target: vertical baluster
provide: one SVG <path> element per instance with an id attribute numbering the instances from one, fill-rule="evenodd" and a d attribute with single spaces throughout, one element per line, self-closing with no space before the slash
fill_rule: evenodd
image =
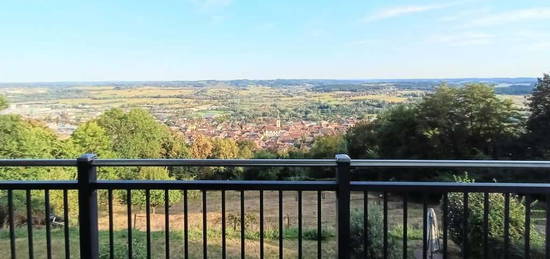
<path id="1" fill-rule="evenodd" d="M 484 194 L 484 206 L 483 225 L 483 244 L 484 256 L 485 258 L 489 258 L 488 247 L 488 228 L 489 202 L 489 195 L 486 191 Z"/>
<path id="2" fill-rule="evenodd" d="M 504 194 L 505 199 L 504 210 L 504 258 L 507 259 L 509 255 L 508 256 L 509 236 L 509 202 L 510 196 L 509 192 Z"/>
<path id="3" fill-rule="evenodd" d="M 386 259 L 388 255 L 388 212 L 387 197 L 388 193 L 384 191 L 383 196 L 383 255 L 384 259 Z"/>
<path id="4" fill-rule="evenodd" d="M 407 235 L 408 228 L 408 193 L 404 193 L 403 200 L 403 246 L 403 258 L 406 259 L 407 257 L 407 248 L 408 234 Z"/>
<path id="5" fill-rule="evenodd" d="M 49 190 L 45 188 L 44 192 L 45 216 L 46 237 L 46 255 L 48 259 L 51 259 L 52 255 L 51 242 L 51 235 L 50 214 L 50 205 Z"/>
<path id="6" fill-rule="evenodd" d="M 203 258 L 208 258 L 207 236 L 207 194 L 206 190 L 202 190 L 202 225 L 203 230 L 202 234 L 203 238 Z"/>
<path id="7" fill-rule="evenodd" d="M 443 198 L 443 259 L 447 259 L 448 255 L 447 254 L 447 248 L 448 242 L 447 244 L 448 238 L 448 193 L 444 193 Z"/>
<path id="8" fill-rule="evenodd" d="M 279 257 L 280 259 L 284 258 L 284 257 L 283 250 L 284 252 L 283 245 L 283 235 L 284 237 L 283 228 L 283 193 L 280 189 L 279 191 L 279 219 L 278 217 L 279 223 Z"/>
<path id="9" fill-rule="evenodd" d="M 150 219 L 150 189 L 146 189 L 145 192 L 145 196 L 146 202 L 145 200 L 146 214 L 146 255 L 148 259 L 152 258 L 151 257 L 151 228 Z"/>
<path id="10" fill-rule="evenodd" d="M 27 233 L 28 245 L 29 259 L 33 259 L 34 257 L 33 244 L 33 240 L 32 219 L 32 215 L 31 190 L 26 190 L 26 197 L 27 227 Z"/>
<path id="11" fill-rule="evenodd" d="M 427 259 L 427 251 L 428 247 L 427 240 L 427 195 L 425 194 L 423 194 L 423 211 L 422 215 L 423 223 L 423 230 L 422 249 L 423 249 L 422 254 L 423 259 Z"/>
<path id="12" fill-rule="evenodd" d="M 468 227 L 469 207 L 468 205 L 469 201 L 468 196 L 468 192 L 464 192 L 463 197 L 464 203 L 463 212 L 464 216 L 463 233 L 463 250 L 464 254 L 463 258 L 468 258 L 469 254 Z"/>
<path id="13" fill-rule="evenodd" d="M 222 190 L 221 193 L 222 197 L 221 195 L 222 217 L 222 259 L 225 259 L 226 257 L 226 218 L 225 220 L 226 214 L 225 195 L 225 190 Z"/>
<path id="14" fill-rule="evenodd" d="M 547 194 L 546 197 L 546 220 L 545 239 L 545 255 L 547 259 L 550 259 L 550 194 Z"/>
<path id="15" fill-rule="evenodd" d="M 114 228 L 113 207 L 113 194 L 112 189 L 108 189 L 108 202 L 109 232 L 109 257 L 110 259 L 114 259 Z"/>
<path id="16" fill-rule="evenodd" d="M 169 205 L 170 207 L 169 198 L 169 190 L 165 188 L 164 193 L 164 208 L 165 220 L 164 218 L 165 224 L 165 258 L 168 259 L 170 258 L 170 238 L 169 213 Z"/>
<path id="17" fill-rule="evenodd" d="M 530 223 L 531 201 L 531 197 L 530 195 L 526 195 L 525 200 L 525 222 L 524 243 L 524 258 L 529 259 L 530 257 L 530 228 L 531 224 Z"/>
<path id="18" fill-rule="evenodd" d="M 260 198 L 259 196 L 260 202 L 260 206 L 259 210 L 260 216 L 260 259 L 263 259 L 264 257 L 264 217 L 263 190 L 260 190 L 259 192 Z"/>
<path id="19" fill-rule="evenodd" d="M 127 239 L 128 245 L 128 258 L 131 259 L 133 258 L 133 248 L 132 227 L 132 196 L 131 189 L 127 189 L 127 198 L 126 196 L 127 204 L 127 213 L 128 235 Z"/>
<path id="20" fill-rule="evenodd" d="M 244 259 L 245 257 L 245 217 L 244 198 L 244 192 L 242 189 L 240 192 L 240 211 L 241 219 L 240 217 L 241 243 L 241 258 Z"/>
<path id="21" fill-rule="evenodd" d="M 302 191 L 298 191 L 298 235 L 298 258 L 301 259 L 302 257 Z"/>
<path id="22" fill-rule="evenodd" d="M 321 213 L 322 206 L 322 202 L 321 198 L 322 196 L 322 192 L 318 190 L 317 195 L 317 236 L 318 234 L 317 243 L 317 257 L 320 259 L 322 256 L 322 247 L 321 243 L 322 237 L 322 211 Z"/>
<path id="23" fill-rule="evenodd" d="M 184 190 L 184 258 L 187 259 L 189 258 L 188 247 L 188 202 L 188 191 L 186 190 Z"/>
<path id="24" fill-rule="evenodd" d="M 16 255 L 15 236 L 14 213 L 13 202 L 13 190 L 9 189 L 11 190 L 8 190 L 8 207 L 9 225 L 10 245 L 10 249 L 11 257 L 12 259 L 16 259 Z"/>
<path id="25" fill-rule="evenodd" d="M 370 241 L 368 237 L 368 192 L 364 190 L 364 205 L 363 209 L 364 214 L 363 215 L 363 242 L 364 254 L 364 258 L 368 258 L 369 241 Z"/>

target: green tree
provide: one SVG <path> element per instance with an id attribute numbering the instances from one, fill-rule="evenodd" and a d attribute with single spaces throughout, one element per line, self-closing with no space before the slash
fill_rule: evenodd
<path id="1" fill-rule="evenodd" d="M 347 143 L 348 153 L 352 158 L 375 158 L 379 156 L 377 149 L 378 147 L 376 137 L 376 131 L 377 127 L 375 123 L 373 123 L 366 121 L 361 121 L 347 131 L 345 138 Z"/>
<path id="2" fill-rule="evenodd" d="M 347 151 L 346 145 L 346 141 L 342 135 L 332 135 L 330 136 L 324 136 L 317 138 L 314 142 L 309 154 L 313 158 L 334 158 L 336 154 L 343 153 Z"/>
<path id="3" fill-rule="evenodd" d="M 168 136 L 163 142 L 163 148 L 164 152 L 163 157 L 170 158 L 186 158 L 190 156 L 190 151 L 182 135 L 176 132 L 170 131 Z"/>
<path id="4" fill-rule="evenodd" d="M 489 157 L 496 158 L 503 157 L 503 153 L 498 144 L 507 142 L 519 136 L 521 131 L 522 118 L 518 110 L 510 100 L 497 97 L 493 88 L 484 84 L 471 84 L 461 88 L 452 88 L 445 86 L 439 87 L 435 93 L 426 97 L 418 104 L 419 132 L 426 136 L 431 146 L 431 157 L 436 158 L 462 159 L 473 158 L 484 158 Z"/>
<path id="5" fill-rule="evenodd" d="M 0 157 L 5 158 L 56 158 L 55 154 L 58 154 L 56 147 L 60 146 L 60 142 L 53 131 L 39 123 L 34 121 L 23 120 L 19 115 L 0 115 Z"/>
<path id="6" fill-rule="evenodd" d="M 511 101 L 497 97 L 492 87 L 482 84 L 473 84 L 460 88 L 452 88 L 442 85 L 434 93 L 427 96 L 417 103 L 397 106 L 379 115 L 377 119 L 369 125 L 361 124 L 349 130 L 346 137 L 353 155 L 362 157 L 401 158 L 434 159 L 459 159 L 500 158 L 512 156 L 508 144 L 514 142 L 521 135 L 523 119 L 517 108 L 513 106 Z"/>
<path id="7" fill-rule="evenodd" d="M 90 121 L 80 125 L 71 135 L 71 139 L 77 147 L 79 153 L 92 153 L 96 154 L 99 158 L 112 158 L 116 156 L 112 150 L 112 144 L 110 139 L 106 131 L 103 127 L 100 127 L 96 121 Z"/>
<path id="8" fill-rule="evenodd" d="M 238 157 L 239 155 L 239 148 L 237 144 L 233 139 L 223 138 L 214 138 L 212 141 L 213 148 L 212 149 L 212 153 L 211 157 L 213 158 L 226 159 L 233 159 Z"/>
<path id="9" fill-rule="evenodd" d="M 529 103 L 528 103 L 530 114 L 527 121 L 528 137 L 532 149 L 531 152 L 537 157 L 546 159 L 550 158 L 550 140 L 547 136 L 550 131 L 550 74 L 544 74 L 543 78 L 539 78 L 532 95 L 528 99 Z"/>
<path id="10" fill-rule="evenodd" d="M 50 129 L 35 121 L 25 120 L 16 115 L 0 115 L 0 158 L 12 159 L 19 158 L 65 158 L 69 157 L 73 158 L 74 150 L 69 142 L 65 142 L 58 139 L 57 135 Z M 74 168 L 49 167 L 32 167 L 28 168 L 2 167 L 0 170 L 0 179 L 5 180 L 71 180 L 76 178 L 76 172 Z M 52 209 L 59 212 L 62 207 L 62 196 L 60 196 L 58 191 L 51 191 L 50 201 Z M 34 208 L 43 208 L 44 192 L 38 191 L 33 193 L 33 198 L 32 202 Z M 14 195 L 14 204 L 20 204 L 25 200 L 21 195 Z M 0 203 L 0 221 L 4 221 L 3 214 L 6 203 Z M 0 191 L 0 199 L 5 199 L 7 193 L 4 191 Z M 15 214 L 23 214 L 23 211 L 16 209 Z"/>
<path id="11" fill-rule="evenodd" d="M 237 141 L 237 145 L 239 149 L 239 153 L 238 156 L 239 158 L 248 159 L 253 157 L 254 155 L 254 153 L 257 149 L 257 147 L 255 143 L 251 141 L 247 140 L 243 140 L 241 141 Z"/>
<path id="12" fill-rule="evenodd" d="M 98 125 L 104 128 L 111 141 L 113 150 L 120 158 L 160 158 L 167 153 L 164 147 L 165 141 L 169 139 L 170 133 L 169 129 L 164 125 L 160 123 L 148 112 L 142 109 L 133 109 L 126 113 L 119 109 L 111 109 L 100 116 L 98 120 Z"/>

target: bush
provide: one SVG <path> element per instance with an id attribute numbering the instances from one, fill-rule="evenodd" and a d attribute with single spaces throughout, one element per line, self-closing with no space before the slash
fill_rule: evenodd
<path id="1" fill-rule="evenodd" d="M 145 239 L 146 233 L 141 231 L 133 230 L 132 247 L 132 258 L 146 258 L 146 254 L 147 252 L 146 248 L 146 244 L 143 240 Z M 113 245 L 114 258 L 128 258 L 128 242 L 115 242 Z M 100 243 L 99 256 L 100 259 L 104 259 L 111 258 L 110 256 L 109 243 L 107 242 Z M 114 233 L 116 241 L 122 239 L 127 240 L 127 235 L 126 231 L 115 231 Z M 105 235 L 109 232 L 101 232 L 101 234 Z"/>
<path id="2" fill-rule="evenodd" d="M 351 241 L 350 245 L 352 258 L 384 258 L 383 253 L 383 218 L 382 211 L 379 205 L 373 204 L 369 204 L 368 213 L 368 232 L 369 248 L 365 257 L 364 252 L 363 242 L 364 238 L 364 215 L 363 210 L 359 209 L 353 210 L 351 216 Z M 398 258 L 400 254 L 397 238 L 391 235 L 388 235 L 388 258 Z"/>
<path id="3" fill-rule="evenodd" d="M 488 226 L 489 232 L 488 236 L 489 258 L 503 258 L 504 254 L 504 204 L 505 198 L 503 194 L 489 194 L 489 203 Z M 478 258 L 483 257 L 483 227 L 484 197 L 484 193 L 468 193 L 468 234 L 469 257 Z M 525 204 L 524 199 L 516 195 L 510 195 L 509 206 L 509 244 L 508 249 L 510 258 L 523 258 L 524 241 L 523 236 L 525 232 Z M 463 236 L 464 214 L 463 193 L 449 193 L 448 197 L 449 201 L 448 213 L 449 219 L 449 238 L 462 248 L 464 243 Z M 531 249 L 531 258 L 544 258 L 544 239 L 533 224 L 530 231 Z M 465 177 L 456 177 L 455 180 L 459 182 L 475 182 L 466 175 Z"/>
<path id="4" fill-rule="evenodd" d="M 32 196 L 31 201 L 31 211 L 33 224 L 40 225 L 45 224 L 45 214 L 44 209 L 45 205 L 44 200 L 44 191 L 38 191 L 34 190 L 30 192 Z M 26 224 L 27 217 L 26 204 L 26 191 L 13 191 L 13 199 L 14 221 L 15 225 Z M 0 229 L 6 227 L 7 227 L 9 218 L 8 202 L 7 191 L 2 190 L 0 193 Z M 53 206 L 52 209 L 53 212 Z"/>
<path id="5" fill-rule="evenodd" d="M 303 240 L 307 240 L 316 241 L 320 239 L 321 241 L 325 241 L 335 236 L 334 230 L 330 229 L 321 229 L 321 236 L 318 235 L 318 229 L 302 229 L 302 236 Z M 299 232 L 297 227 L 293 227 L 283 229 L 284 236 L 282 237 L 285 239 L 299 239 Z M 278 230 L 267 230 L 264 235 L 267 239 L 271 239 L 276 240 L 279 238 L 279 234 Z"/>

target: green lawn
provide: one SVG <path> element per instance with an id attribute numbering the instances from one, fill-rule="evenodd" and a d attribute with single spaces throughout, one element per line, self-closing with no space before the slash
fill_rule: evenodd
<path id="1" fill-rule="evenodd" d="M 198 229 L 189 229 L 189 258 L 202 258 L 203 250 L 202 231 Z M 46 233 L 44 228 L 35 228 L 33 232 L 33 245 L 35 258 L 46 258 Z M 184 235 L 182 231 L 170 232 L 170 258 L 184 258 Z M 304 229 L 304 239 L 303 244 L 304 258 L 316 258 L 317 240 L 311 240 L 317 238 L 316 231 L 311 229 Z M 217 230 L 212 230 L 207 233 L 208 243 L 208 258 L 221 258 L 221 233 Z M 152 258 L 165 258 L 165 232 L 159 231 L 151 232 Z M 297 249 L 297 228 L 285 229 L 284 248 L 285 257 L 290 258 L 296 257 Z M 64 233 L 62 228 L 56 228 L 51 231 L 52 241 L 52 258 L 64 258 Z M 240 233 L 227 228 L 227 252 L 228 258 L 240 258 Z M 278 231 L 267 230 L 265 234 L 265 252 L 266 258 L 278 258 Z M 134 258 L 146 258 L 146 232 L 133 230 L 133 252 Z M 114 231 L 114 248 L 115 258 L 127 258 L 127 231 Z M 16 228 L 16 252 L 18 258 L 28 258 L 27 228 Z M 246 232 L 246 258 L 259 258 L 259 232 Z M 324 231 L 322 241 L 324 257 L 331 258 L 335 257 L 334 248 L 335 242 L 332 231 Z M 0 258 L 8 258 L 10 254 L 9 233 L 6 228 L 0 231 Z M 108 231 L 100 231 L 100 258 L 109 258 Z M 72 257 L 77 256 L 79 252 L 78 228 L 70 228 L 70 245 Z"/>

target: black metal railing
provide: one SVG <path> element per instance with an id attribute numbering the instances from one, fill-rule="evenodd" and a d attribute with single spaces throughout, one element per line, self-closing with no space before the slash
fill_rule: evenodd
<path id="1" fill-rule="evenodd" d="M 462 193 L 462 207 L 466 219 L 469 212 L 469 196 L 474 193 L 482 193 L 484 198 L 483 209 L 483 255 L 488 259 L 490 252 L 489 241 L 489 195 L 493 193 L 504 194 L 504 256 L 509 257 L 510 194 L 525 194 L 524 249 L 522 257 L 529 258 L 531 254 L 531 203 L 535 194 L 546 198 L 546 208 L 550 208 L 550 184 L 504 183 L 405 182 L 369 181 L 351 181 L 352 169 L 373 168 L 517 168 L 550 169 L 550 162 L 534 161 L 400 160 L 352 160 L 346 155 L 337 155 L 335 159 L 309 159 L 295 160 L 273 159 L 247 160 L 131 159 L 96 159 L 91 153 L 74 160 L 0 160 L 0 167 L 76 167 L 78 180 L 56 181 L 0 181 L 0 190 L 6 193 L 9 235 L 9 254 L 13 259 L 22 254 L 32 259 L 39 253 L 49 259 L 55 256 L 69 258 L 74 257 L 69 223 L 70 203 L 77 202 L 67 198 L 70 191 L 78 193 L 78 246 L 80 258 L 100 258 L 98 191 L 106 192 L 107 199 L 108 235 L 106 258 L 115 258 L 113 191 L 125 192 L 127 220 L 126 251 L 128 258 L 136 258 L 132 212 L 132 191 L 143 190 L 145 198 L 145 258 L 158 257 L 152 254 L 151 207 L 152 191 L 162 191 L 164 201 L 164 258 L 175 256 L 171 248 L 170 191 L 181 190 L 183 197 L 183 248 L 179 256 L 192 259 L 189 232 L 189 201 L 190 191 L 197 190 L 201 192 L 202 234 L 202 258 L 208 258 L 210 249 L 209 244 L 208 205 L 207 192 L 220 191 L 221 258 L 228 257 L 226 191 L 237 191 L 239 199 L 239 219 L 240 245 L 239 252 L 242 259 L 247 256 L 245 191 L 259 191 L 259 209 L 258 258 L 266 257 L 265 193 L 276 192 L 278 234 L 275 239 L 279 257 L 283 259 L 286 239 L 284 235 L 284 192 L 296 192 L 297 211 L 297 241 L 295 255 L 299 258 L 304 257 L 303 192 L 314 192 L 316 227 L 316 244 L 306 257 L 334 256 L 340 258 L 350 258 L 357 255 L 353 252 L 350 220 L 353 205 L 362 203 L 363 223 L 363 235 L 361 247 L 366 258 L 374 242 L 369 239 L 369 193 L 378 193 L 382 210 L 382 242 L 379 253 L 382 258 L 388 258 L 392 252 L 388 239 L 390 231 L 389 202 L 390 194 L 401 196 L 402 226 L 400 253 L 406 259 L 418 249 L 423 258 L 429 258 L 428 216 L 428 195 L 441 194 L 442 242 L 441 254 L 444 259 L 452 255 L 449 250 L 449 193 Z M 211 167 L 301 167 L 334 168 L 336 172 L 335 180 L 311 181 L 272 181 L 208 180 L 180 181 L 172 180 L 97 180 L 97 169 L 107 167 L 159 167 Z M 62 192 L 64 252 L 52 250 L 50 192 L 58 191 Z M 334 208 L 335 243 L 331 243 L 333 254 L 323 254 L 327 250 L 322 237 L 324 228 L 322 200 L 324 193 L 336 193 Z M 38 189 L 44 192 L 44 205 L 45 251 L 37 251 L 35 247 L 32 196 Z M 411 247 L 408 235 L 410 220 L 410 194 L 420 194 L 421 200 L 422 239 L 420 247 Z M 14 198 L 14 192 L 24 192 L 26 209 L 26 251 L 17 249 L 25 244 L 17 241 Z M 469 221 L 464 220 L 459 255 L 465 258 L 469 256 Z M 550 213 L 545 212 L 545 258 L 550 258 L 550 241 L 546 234 L 550 232 Z M 359 197 L 360 203 L 352 200 L 352 196 Z"/>

